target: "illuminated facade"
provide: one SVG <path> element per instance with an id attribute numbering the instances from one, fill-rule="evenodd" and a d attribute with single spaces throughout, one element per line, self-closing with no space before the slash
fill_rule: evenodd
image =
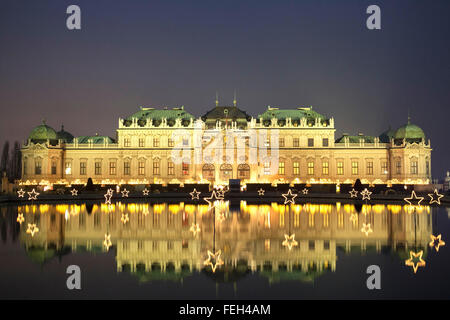
<path id="1" fill-rule="evenodd" d="M 198 119 L 182 108 L 164 109 L 143 108 L 129 117 L 120 119 L 116 137 L 96 136 L 74 137 L 63 129 L 58 132 L 45 124 L 35 128 L 22 148 L 23 166 L 22 184 L 83 184 L 91 177 L 95 183 L 111 184 L 190 183 L 199 182 L 217 184 L 227 183 L 230 178 L 240 179 L 244 182 L 296 183 L 353 183 L 358 177 L 364 183 L 379 184 L 404 183 L 427 184 L 431 179 L 431 146 L 422 129 L 410 123 L 396 130 L 390 130 L 377 137 L 361 135 L 354 136 L 346 135 L 336 139 L 334 119 L 323 116 L 310 108 L 282 109 L 268 107 L 266 111 L 256 117 L 250 116 L 235 106 L 217 106 Z"/>

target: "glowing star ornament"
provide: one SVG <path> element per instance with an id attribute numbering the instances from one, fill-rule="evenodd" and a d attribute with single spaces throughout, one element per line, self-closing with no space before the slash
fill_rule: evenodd
<path id="1" fill-rule="evenodd" d="M 422 259 L 423 253 L 422 249 L 421 251 L 420 251 L 416 253 L 412 251 L 410 251 L 410 257 L 409 259 L 405 261 L 405 265 L 413 267 L 414 273 L 416 273 L 419 267 L 424 267 L 426 264 L 424 260 Z"/>
<path id="2" fill-rule="evenodd" d="M 74 189 L 71 190 L 72 197 L 73 196 L 77 196 L 78 194 L 78 190 L 74 188 Z"/>
<path id="3" fill-rule="evenodd" d="M 111 235 L 109 234 L 105 234 L 105 238 L 103 242 L 104 248 L 105 246 L 106 251 L 109 251 L 109 249 L 112 245 L 111 239 Z"/>
<path id="4" fill-rule="evenodd" d="M 204 265 L 207 266 L 211 266 L 212 271 L 214 274 L 217 268 L 218 267 L 224 264 L 224 263 L 220 256 L 221 256 L 221 250 L 218 251 L 213 253 L 209 249 L 208 252 L 208 258 L 204 261 Z"/>
<path id="5" fill-rule="evenodd" d="M 212 191 L 211 197 L 207 198 L 206 196 L 204 199 L 208 204 L 208 210 L 209 210 L 215 207 L 215 202 L 223 200 L 223 198 L 218 197 L 216 193 L 216 191 Z"/>
<path id="6" fill-rule="evenodd" d="M 198 223 L 192 223 L 191 227 L 190 228 L 190 232 L 192 232 L 194 237 L 196 237 L 199 232 L 200 232 L 200 228 Z"/>
<path id="7" fill-rule="evenodd" d="M 420 203 L 423 201 L 424 197 L 418 197 L 413 189 L 411 196 L 412 197 L 406 198 L 404 198 L 404 202 L 405 200 L 409 205 L 410 207 L 415 206 L 421 207 Z"/>
<path id="8" fill-rule="evenodd" d="M 358 194 L 358 191 L 354 189 L 350 190 L 352 191 L 349 191 L 349 193 L 352 199 L 353 198 L 357 198 Z"/>
<path id="9" fill-rule="evenodd" d="M 289 189 L 287 194 L 282 194 L 282 195 L 284 198 L 285 199 L 284 204 L 286 204 L 290 203 L 295 204 L 295 197 L 297 197 L 297 194 L 293 194 L 291 190 L 292 189 Z"/>
<path id="10" fill-rule="evenodd" d="M 22 213 L 21 213 L 19 214 L 18 215 L 16 221 L 21 225 L 24 221 L 25 219 Z"/>
<path id="11" fill-rule="evenodd" d="M 434 189 L 434 193 L 428 194 L 429 198 L 430 196 L 430 200 L 429 204 L 431 204 L 435 203 L 439 205 L 441 204 L 440 199 L 445 196 L 443 195 L 438 193 L 437 189 Z"/>
<path id="12" fill-rule="evenodd" d="M 37 198 L 40 193 L 37 193 L 34 188 L 31 192 L 28 192 L 29 197 L 28 200 L 37 200 Z"/>
<path id="13" fill-rule="evenodd" d="M 122 214 L 121 219 L 122 223 L 125 224 L 128 222 L 129 222 L 129 218 L 128 214 Z"/>
<path id="14" fill-rule="evenodd" d="M 107 190 L 107 194 L 113 195 L 114 191 L 114 190 L 110 188 Z"/>
<path id="15" fill-rule="evenodd" d="M 437 251 L 438 253 L 440 246 L 445 246 L 445 242 L 441 240 L 441 234 L 437 235 L 439 236 L 430 235 L 431 240 L 429 244 L 430 247 L 435 247 L 436 253 Z"/>
<path id="16" fill-rule="evenodd" d="M 104 196 L 105 198 L 105 204 L 111 204 L 112 193 L 107 192 Z"/>
<path id="17" fill-rule="evenodd" d="M 121 191 L 122 195 L 122 197 L 128 197 L 129 196 L 129 192 L 125 187 L 125 189 Z"/>
<path id="18" fill-rule="evenodd" d="M 258 195 L 260 196 L 264 196 L 265 192 L 265 190 L 261 188 L 258 190 Z"/>
<path id="19" fill-rule="evenodd" d="M 199 194 L 200 196 L 201 192 L 197 191 L 195 187 L 192 192 L 188 193 L 191 195 L 191 200 L 193 200 L 198 199 L 199 201 Z"/>
<path id="20" fill-rule="evenodd" d="M 20 198 L 24 198 L 25 192 L 23 189 L 21 189 L 17 191 L 18 197 Z"/>
<path id="21" fill-rule="evenodd" d="M 362 200 L 368 200 L 372 199 L 370 197 L 370 195 L 373 193 L 371 192 L 366 188 L 361 192 L 362 198 Z"/>
<path id="22" fill-rule="evenodd" d="M 282 243 L 282 245 L 286 247 L 290 250 L 292 250 L 293 247 L 298 245 L 298 243 L 295 239 L 295 234 L 290 235 L 286 234 L 284 235 L 285 239 Z"/>
<path id="23" fill-rule="evenodd" d="M 308 194 L 309 190 L 306 188 L 305 187 L 302 191 L 303 194 L 306 195 Z"/>
<path id="24" fill-rule="evenodd" d="M 371 227 L 371 225 L 372 224 L 368 223 L 369 224 L 363 223 L 363 225 L 361 229 L 361 232 L 366 234 L 364 235 L 368 236 L 370 232 L 371 234 L 373 231 Z"/>
<path id="25" fill-rule="evenodd" d="M 39 232 L 39 228 L 35 225 L 37 224 L 28 224 L 28 226 L 26 232 L 28 234 L 30 234 L 33 238 L 35 234 L 35 233 Z"/>
<path id="26" fill-rule="evenodd" d="M 225 190 L 221 189 L 223 190 L 218 190 L 217 193 L 217 197 L 220 199 L 224 199 L 225 194 Z"/>
<path id="27" fill-rule="evenodd" d="M 149 195 L 149 191 L 146 187 L 143 191 L 143 195 L 145 196 Z"/>

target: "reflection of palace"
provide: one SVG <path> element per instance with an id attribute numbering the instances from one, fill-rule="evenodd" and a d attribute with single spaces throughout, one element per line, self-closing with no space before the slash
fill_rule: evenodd
<path id="1" fill-rule="evenodd" d="M 358 214 L 354 205 L 316 205 L 312 204 L 285 206 L 276 204 L 266 205 L 248 205 L 242 201 L 240 210 L 232 211 L 224 204 L 216 208 L 215 248 L 222 251 L 225 264 L 217 270 L 238 270 L 242 272 L 257 271 L 268 275 L 275 280 L 284 276 L 304 279 L 328 270 L 335 271 L 337 261 L 337 247 L 346 252 L 379 252 L 385 248 L 391 248 L 400 254 L 407 254 L 408 249 L 423 248 L 426 252 L 432 230 L 432 221 L 429 207 L 423 207 L 415 213 L 408 212 L 408 208 L 397 205 L 364 205 Z M 86 205 L 39 205 L 18 207 L 19 213 L 23 213 L 25 218 L 21 231 L 21 241 L 25 244 L 27 252 L 35 259 L 45 260 L 54 252 L 67 248 L 76 251 L 104 252 L 105 234 L 111 234 L 112 250 L 116 251 L 117 271 L 129 271 L 144 275 L 157 275 L 162 279 L 206 268 L 203 263 L 208 251 L 213 249 L 213 215 L 204 205 L 120 204 L 113 205 L 93 205 L 88 214 Z M 284 235 L 294 233 L 298 245 L 289 250 L 283 245 Z M 40 231 L 32 237 L 25 232 L 28 223 L 36 223 Z M 201 231 L 195 238 L 189 229 L 194 221 L 199 224 Z M 361 231 L 363 224 L 370 224 L 371 232 L 367 235 Z M 124 224 L 121 218 L 128 214 L 129 221 Z M 225 219 L 220 223 L 217 218 L 222 213 Z"/>
<path id="2" fill-rule="evenodd" d="M 22 149 L 23 157 L 23 182 L 34 183 L 85 183 L 90 176 L 95 183 L 174 183 L 197 182 L 227 183 L 230 178 L 238 178 L 246 182 L 307 182 L 350 183 L 359 178 L 365 183 L 428 183 L 431 177 L 431 148 L 422 129 L 409 122 L 396 130 L 389 130 L 377 137 L 364 135 L 335 137 L 334 119 L 326 117 L 309 108 L 285 109 L 269 108 L 255 119 L 235 106 L 217 106 L 197 120 L 183 108 L 163 109 L 144 108 L 125 119 L 119 119 L 116 139 L 99 135 L 74 137 L 63 128 L 58 132 L 45 124 L 36 127 L 31 133 Z M 269 157 L 274 155 L 263 152 L 264 147 L 279 150 L 277 162 Z M 172 152 L 175 147 L 187 150 L 185 154 L 174 156 Z M 201 155 L 199 161 L 194 161 L 195 155 Z M 207 150 L 212 154 L 204 156 Z"/>

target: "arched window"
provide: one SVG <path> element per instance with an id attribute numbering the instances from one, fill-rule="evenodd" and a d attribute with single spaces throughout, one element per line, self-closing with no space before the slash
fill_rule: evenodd
<path id="1" fill-rule="evenodd" d="M 232 177 L 232 165 L 230 164 L 222 164 L 220 168 L 221 178 L 222 179 L 231 179 Z"/>
<path id="2" fill-rule="evenodd" d="M 238 171 L 238 178 L 241 179 L 249 179 L 250 177 L 250 166 L 247 164 L 240 164 L 237 169 Z"/>
<path id="3" fill-rule="evenodd" d="M 202 174 L 204 179 L 213 179 L 215 175 L 215 169 L 214 165 L 210 164 L 204 164 L 202 168 Z"/>

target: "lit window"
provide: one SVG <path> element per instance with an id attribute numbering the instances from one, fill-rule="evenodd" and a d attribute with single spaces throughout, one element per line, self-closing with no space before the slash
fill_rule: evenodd
<path id="1" fill-rule="evenodd" d="M 52 175 L 56 175 L 57 171 L 57 165 L 55 160 L 52 160 L 51 165 L 51 173 Z"/>
<path id="2" fill-rule="evenodd" d="M 116 175 L 116 162 L 110 162 L 109 170 L 109 174 L 112 175 Z"/>
<path id="3" fill-rule="evenodd" d="M 337 164 L 337 175 L 343 175 L 344 173 L 344 165 L 342 161 L 338 161 Z"/>
<path id="4" fill-rule="evenodd" d="M 182 169 L 183 175 L 189 175 L 189 164 L 184 162 L 182 164 Z"/>
<path id="5" fill-rule="evenodd" d="M 157 161 L 153 161 L 153 175 L 159 175 L 160 173 L 160 164 L 159 160 L 155 160 Z"/>
<path id="6" fill-rule="evenodd" d="M 280 175 L 284 175 L 285 173 L 285 162 L 279 162 L 278 174 Z"/>
<path id="7" fill-rule="evenodd" d="M 172 138 L 168 138 L 168 147 L 174 147 L 174 140 Z"/>
<path id="8" fill-rule="evenodd" d="M 358 162 L 356 161 L 352 161 L 352 175 L 357 175 L 358 173 Z"/>
<path id="9" fill-rule="evenodd" d="M 168 161 L 168 175 L 174 175 L 175 173 L 175 167 L 173 162 L 172 161 Z"/>
<path id="10" fill-rule="evenodd" d="M 293 165 L 293 174 L 295 175 L 299 175 L 300 173 L 300 171 L 299 162 L 294 162 Z"/>
<path id="11" fill-rule="evenodd" d="M 65 162 L 65 174 L 69 175 L 72 174 L 72 163 L 70 162 Z"/>
<path id="12" fill-rule="evenodd" d="M 328 161 L 324 161 L 322 164 L 322 174 L 324 175 L 328 175 L 329 173 L 329 163 Z"/>
<path id="13" fill-rule="evenodd" d="M 308 175 L 314 175 L 314 163 L 313 161 L 309 161 L 307 166 L 308 168 Z"/>
<path id="14" fill-rule="evenodd" d="M 284 147 L 285 146 L 285 142 L 284 138 L 279 138 L 279 147 Z"/>
<path id="15" fill-rule="evenodd" d="M 159 147 L 159 138 L 155 137 L 153 139 L 153 147 Z"/>
<path id="16" fill-rule="evenodd" d="M 381 173 L 383 174 L 387 174 L 388 172 L 388 166 L 387 161 L 382 161 L 381 164 Z"/>
<path id="17" fill-rule="evenodd" d="M 299 147 L 299 138 L 294 138 L 293 141 L 293 147 Z"/>
<path id="18" fill-rule="evenodd" d="M 143 138 L 139 138 L 139 147 L 145 147 L 145 139 Z"/>
<path id="19" fill-rule="evenodd" d="M 131 146 L 131 142 L 130 138 L 124 138 L 124 147 L 129 147 Z"/>

